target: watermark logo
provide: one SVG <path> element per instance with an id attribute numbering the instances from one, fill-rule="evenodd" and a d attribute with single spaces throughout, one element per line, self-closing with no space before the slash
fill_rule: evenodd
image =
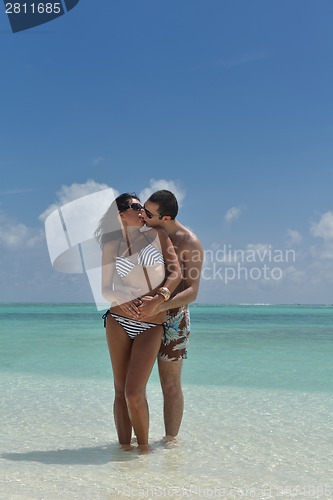
<path id="1" fill-rule="evenodd" d="M 332 489 L 329 485 L 289 486 L 282 486 L 274 484 L 267 484 L 260 486 L 254 486 L 226 487 L 222 486 L 214 487 L 199 486 L 194 484 L 190 484 L 185 486 L 166 486 L 137 487 L 124 486 L 121 492 L 122 496 L 129 498 L 199 498 L 203 499 L 210 498 L 223 498 L 227 500 L 245 498 L 269 500 L 269 499 L 286 498 L 299 498 L 304 500 L 306 498 L 331 498 L 332 493 Z"/>
<path id="2" fill-rule="evenodd" d="M 165 270 L 163 261 L 153 266 L 153 271 L 149 271 L 149 266 L 141 263 L 139 249 L 131 252 L 131 258 L 117 265 L 113 257 L 103 264 L 101 243 L 95 234 L 102 218 L 104 222 L 102 233 L 109 241 L 115 241 L 117 248 L 124 239 L 122 224 L 119 215 L 114 191 L 109 188 L 76 199 L 59 207 L 51 212 L 45 220 L 45 231 L 49 254 L 52 265 L 55 270 L 65 273 L 75 273 L 87 275 L 97 309 L 101 310 L 110 307 L 110 299 L 105 298 L 114 292 L 117 294 L 117 303 L 121 304 L 140 297 L 148 293 L 150 288 L 155 289 L 165 280 Z M 123 266 L 137 268 L 131 279 L 130 285 L 118 277 L 125 273 Z M 154 237 L 154 245 L 161 253 L 161 249 L 158 239 Z M 106 295 L 102 285 L 102 281 L 109 290 Z M 128 234 L 130 248 L 133 241 Z M 143 232 L 150 229 L 143 227 L 139 230 Z"/>
<path id="3" fill-rule="evenodd" d="M 4 0 L 5 12 L 7 14 L 13 33 L 24 31 L 49 22 L 63 15 L 74 8 L 79 2 L 79 0 L 38 1 L 24 1 L 8 2 Z"/>
<path id="4" fill-rule="evenodd" d="M 70 273 L 86 274 L 88 278 L 97 308 L 104 309 L 110 305 L 103 297 L 101 291 L 102 287 L 101 280 L 102 254 L 100 246 L 94 236 L 94 232 L 98 226 L 100 220 L 115 199 L 115 192 L 110 188 L 81 197 L 65 204 L 50 213 L 45 220 L 45 231 L 49 254 L 53 268 L 59 272 Z M 116 221 L 117 217 L 116 213 L 109 219 Z M 108 230 L 112 231 L 111 225 Z"/>
<path id="5" fill-rule="evenodd" d="M 236 249 L 229 245 L 224 244 L 222 247 L 215 250 L 204 250 L 204 263 L 201 274 L 202 280 L 220 280 L 226 285 L 234 281 L 278 281 L 282 279 L 286 266 L 293 265 L 296 261 L 296 253 L 294 249 L 283 249 L 273 248 L 271 244 L 263 245 L 258 245 L 248 244 L 245 249 Z"/>

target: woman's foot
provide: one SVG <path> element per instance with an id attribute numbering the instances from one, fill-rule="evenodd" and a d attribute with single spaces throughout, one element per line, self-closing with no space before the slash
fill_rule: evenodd
<path id="1" fill-rule="evenodd" d="M 120 444 L 119 446 L 121 450 L 126 451 L 132 451 L 134 448 L 135 447 L 130 444 Z"/>
<path id="2" fill-rule="evenodd" d="M 146 454 L 150 453 L 154 451 L 151 445 L 147 444 L 148 445 L 138 445 L 138 450 L 140 454 Z"/>

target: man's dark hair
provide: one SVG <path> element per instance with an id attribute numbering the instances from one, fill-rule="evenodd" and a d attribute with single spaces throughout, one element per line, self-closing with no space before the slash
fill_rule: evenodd
<path id="1" fill-rule="evenodd" d="M 171 217 L 171 219 L 175 219 L 178 213 L 178 203 L 176 198 L 174 194 L 167 190 L 160 190 L 155 192 L 149 197 L 149 201 L 155 203 L 159 205 L 158 211 L 160 216 L 164 216 L 167 215 Z"/>

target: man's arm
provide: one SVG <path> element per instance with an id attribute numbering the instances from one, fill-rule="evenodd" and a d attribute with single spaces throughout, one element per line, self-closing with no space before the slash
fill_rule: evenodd
<path id="1" fill-rule="evenodd" d="M 163 283 L 163 287 L 172 292 L 175 290 L 182 279 L 181 269 L 175 249 L 170 239 L 165 231 L 161 228 L 157 228 L 158 233 L 160 240 L 163 256 L 168 272 L 165 282 Z M 139 310 L 141 318 L 148 317 L 162 311 L 159 308 L 160 304 L 164 302 L 164 298 L 158 292 L 153 296 L 147 295 L 140 298 Z"/>
<path id="2" fill-rule="evenodd" d="M 161 311 L 181 307 L 195 301 L 199 289 L 201 272 L 203 261 L 203 250 L 200 242 L 198 238 L 194 238 L 189 245 L 187 242 L 187 248 L 181 251 L 180 256 L 180 261 L 182 269 L 184 289 L 178 292 L 167 301 L 164 302 L 158 306 L 158 311 Z"/>

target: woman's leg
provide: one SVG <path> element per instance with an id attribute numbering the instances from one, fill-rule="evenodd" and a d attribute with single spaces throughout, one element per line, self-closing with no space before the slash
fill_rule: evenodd
<path id="1" fill-rule="evenodd" d="M 148 443 L 149 413 L 146 397 L 146 386 L 153 367 L 157 357 L 161 342 L 163 329 L 160 325 L 149 329 L 141 333 L 134 339 L 132 348 L 130 361 L 126 380 L 125 393 L 129 415 L 137 438 L 138 444 L 143 450 L 147 447 Z"/>
<path id="2" fill-rule="evenodd" d="M 118 436 L 119 443 L 122 445 L 130 445 L 132 432 L 132 426 L 129 415 L 125 395 L 125 387 L 128 369 L 130 361 L 133 342 L 128 336 L 124 330 L 112 316 L 108 315 L 106 322 L 106 334 L 113 372 L 115 393 L 114 408 L 114 418 Z"/>

